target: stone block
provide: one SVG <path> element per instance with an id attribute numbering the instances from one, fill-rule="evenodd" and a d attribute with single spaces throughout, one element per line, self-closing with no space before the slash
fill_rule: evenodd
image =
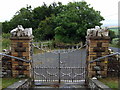
<path id="1" fill-rule="evenodd" d="M 95 52 L 90 51 L 89 54 L 90 55 L 95 55 L 99 52 Z M 106 52 L 100 52 L 102 55 L 108 55 L 108 54 L 107 50 Z"/>

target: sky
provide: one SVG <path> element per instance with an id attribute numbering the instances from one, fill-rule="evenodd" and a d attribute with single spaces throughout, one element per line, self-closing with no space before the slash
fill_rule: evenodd
<path id="1" fill-rule="evenodd" d="M 0 22 L 3 22 L 7 20 L 8 22 L 13 16 L 13 15 L 23 7 L 26 7 L 27 5 L 27 4 L 32 6 L 32 8 L 36 8 L 35 7 L 43 5 L 43 1 L 44 2 L 48 5 L 54 2 L 58 2 L 59 1 L 63 3 L 63 4 L 67 4 L 68 2 L 81 1 L 82 1 L 82 0 L 2 0 L 0 4 Z M 96 10 L 101 12 L 101 14 L 104 18 L 106 20 L 102 21 L 104 27 L 105 26 L 117 26 L 118 24 L 118 3 L 120 0 L 83 0 L 84 1 L 85 1 L 89 4 L 91 4 L 91 8 L 92 7 Z"/>

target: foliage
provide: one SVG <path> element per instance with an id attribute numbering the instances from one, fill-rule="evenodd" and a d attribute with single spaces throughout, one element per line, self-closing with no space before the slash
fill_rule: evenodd
<path id="1" fill-rule="evenodd" d="M 119 46 L 120 44 L 120 38 L 115 38 L 112 40 L 112 44 L 115 45 Z"/>
<path id="2" fill-rule="evenodd" d="M 53 21 L 51 17 L 47 17 L 45 20 L 41 21 L 38 27 L 34 32 L 35 38 L 37 41 L 40 40 L 50 40 L 54 38 L 54 31 L 53 31 L 55 27 L 55 23 Z M 38 35 L 38 33 L 39 33 L 39 34 Z"/>
<path id="3" fill-rule="evenodd" d="M 111 43 L 113 39 L 117 37 L 114 31 L 109 30 L 110 42 Z"/>
<path id="4" fill-rule="evenodd" d="M 22 8 L 18 11 L 16 13 L 13 17 L 9 22 L 7 21 L 3 22 L 3 31 L 4 33 L 8 33 L 11 31 L 9 30 L 13 30 L 12 29 L 17 27 L 17 25 L 23 25 L 23 27 L 27 28 L 28 27 L 32 27 L 32 21 L 33 23 L 32 19 L 33 15 L 32 16 L 32 11 L 31 6 L 27 6 L 26 8 Z"/>
<path id="5" fill-rule="evenodd" d="M 4 38 L 9 39 L 10 37 L 10 33 L 2 33 L 2 38 Z"/>
<path id="6" fill-rule="evenodd" d="M 54 18 L 55 24 L 56 22 L 57 26 L 55 29 L 55 39 L 60 40 L 64 42 L 72 42 L 85 41 L 86 30 L 89 28 L 96 27 L 94 26 L 99 26 L 101 25 L 100 21 L 104 20 L 102 16 L 101 16 L 99 11 L 95 11 L 94 9 L 89 7 L 91 5 L 87 5 L 87 3 L 85 2 L 77 2 L 71 3 L 71 2 L 67 4 L 69 5 L 63 5 L 64 8 L 63 8 L 62 12 L 58 13 L 58 15 Z"/>
<path id="7" fill-rule="evenodd" d="M 101 25 L 100 21 L 104 20 L 102 16 L 100 16 L 100 12 L 99 11 L 95 11 L 94 9 L 89 7 L 86 2 L 75 2 L 73 3 L 69 3 L 66 5 L 60 5 L 59 8 L 60 12 L 56 15 L 51 15 L 53 16 L 49 17 L 53 19 L 48 19 L 48 18 L 43 21 L 41 21 L 37 30 L 36 29 L 36 34 L 38 31 L 38 33 L 42 32 L 42 36 L 40 33 L 39 37 L 41 37 L 41 38 L 38 39 L 41 39 L 42 38 L 42 40 L 44 39 L 48 39 L 43 37 L 48 37 L 45 32 L 48 31 L 48 34 L 52 36 L 52 38 L 49 38 L 49 39 L 55 39 L 57 41 L 59 41 L 67 43 L 73 43 L 71 42 L 78 43 L 80 41 L 85 41 L 85 37 L 87 28 L 91 28 L 97 26 L 95 25 L 99 26 Z M 50 30 L 53 34 L 51 34 L 49 32 Z M 47 22 L 52 22 L 51 24 Z M 44 26 L 43 24 L 44 21 Z M 54 38 L 53 37 L 53 36 L 54 34 Z"/>
<path id="8" fill-rule="evenodd" d="M 31 6 L 28 6 L 28 4 L 26 8 L 21 8 L 19 11 L 18 10 L 10 21 L 6 21 L 2 23 L 3 27 L 3 32 L 5 33 L 9 33 L 10 31 L 11 30 L 17 27 L 17 25 L 23 25 L 24 28 L 32 27 L 33 29 L 37 29 L 40 22 L 46 18 L 46 17 L 50 17 L 52 13 L 53 15 L 54 13 L 56 14 L 58 12 L 57 9 L 55 11 L 55 7 L 57 7 L 57 4 L 56 3 L 52 3 L 52 4 L 48 6 L 44 3 L 42 6 L 38 7 L 37 7 L 32 10 Z M 60 3 L 61 2 L 58 2 L 58 6 Z"/>
<path id="9" fill-rule="evenodd" d="M 95 11 L 92 6 L 91 8 L 86 2 L 82 1 L 83 2 L 71 2 L 66 5 L 62 5 L 62 3 L 61 2 L 55 3 L 53 3 L 48 6 L 45 3 L 41 6 L 31 9 L 31 6 L 27 6 L 26 8 L 21 8 L 13 17 L 10 21 L 6 21 L 2 23 L 3 25 L 3 32 L 6 33 L 7 33 L 18 25 L 23 25 L 24 28 L 31 27 L 34 29 L 34 34 L 35 38 L 37 41 L 42 40 L 54 40 L 67 43 L 77 43 L 80 41 L 85 41 L 86 30 L 89 28 L 95 27 L 96 25 L 98 26 L 103 25 L 99 22 L 103 20 L 104 20 L 99 11 Z"/>
<path id="10" fill-rule="evenodd" d="M 2 45 L 2 49 L 9 49 L 10 45 L 10 38 L 9 40 L 10 36 L 10 33 L 2 33 L 2 40 L 1 38 Z"/>
<path id="11" fill-rule="evenodd" d="M 120 27 L 115 27 L 113 28 L 109 28 L 110 31 L 114 31 L 116 35 L 119 35 L 119 32 L 118 28 Z"/>
<path id="12" fill-rule="evenodd" d="M 10 45 L 10 40 L 8 39 L 4 39 L 3 37 L 2 42 L 2 49 L 9 49 Z"/>

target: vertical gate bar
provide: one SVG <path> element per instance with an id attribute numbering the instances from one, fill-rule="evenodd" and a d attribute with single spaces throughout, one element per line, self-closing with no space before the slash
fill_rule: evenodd
<path id="1" fill-rule="evenodd" d="M 83 61 L 84 63 L 83 59 L 83 55 L 82 57 L 83 53 L 82 54 L 83 50 L 82 48 L 81 51 L 81 72 L 82 74 L 84 72 L 83 63 L 84 65 Z M 81 78 L 84 79 L 84 75 L 81 75 Z"/>
<path id="2" fill-rule="evenodd" d="M 75 66 L 75 63 L 73 63 L 71 66 L 72 59 L 70 63 L 70 68 L 72 71 L 71 77 L 72 77 L 71 79 L 72 79 L 72 83 L 73 81 L 73 76 L 72 78 L 73 70 L 73 68 L 77 66 Z M 73 59 L 75 62 L 77 61 L 74 53 L 76 52 L 74 52 L 71 53 L 73 57 Z M 73 51 L 75 50 L 75 46 L 73 46 Z"/>
<path id="3" fill-rule="evenodd" d="M 73 69 L 75 68 L 71 68 L 72 70 L 72 75 L 73 73 Z M 73 76 L 72 78 L 72 83 L 73 81 Z"/>
<path id="4" fill-rule="evenodd" d="M 88 60 L 87 62 L 88 56 L 87 57 L 88 53 L 89 52 L 86 53 L 86 57 L 85 68 L 85 84 L 87 87 L 89 82 L 88 81 Z M 87 44 L 86 49 L 87 50 L 88 46 Z"/>
<path id="5" fill-rule="evenodd" d="M 32 56 L 32 64 L 31 62 L 32 68 L 32 77 L 33 81 L 32 82 L 34 86 L 35 83 L 35 79 L 34 70 L 34 66 L 33 53 L 34 49 L 33 46 L 33 42 L 31 42 L 31 44 L 32 52 L 31 50 Z"/>
<path id="6" fill-rule="evenodd" d="M 120 80 L 119 82 L 120 78 L 120 68 L 119 70 L 120 67 L 118 67 L 118 71 L 117 73 L 118 79 L 117 77 L 118 81 L 118 89 L 120 89 Z M 116 59 L 117 59 L 118 66 L 120 65 L 119 58 L 120 55 L 118 54 Z M 114 74 L 114 76 L 115 76 L 115 75 Z"/>
<path id="7" fill-rule="evenodd" d="M 47 68 L 45 68 L 46 74 L 47 72 Z M 47 83 L 47 78 L 45 78 L 45 79 Z"/>
<path id="8" fill-rule="evenodd" d="M 83 60 L 82 53 L 82 48 L 81 50 L 81 73 L 83 73 L 83 62 L 82 64 Z M 81 75 L 81 78 L 83 78 L 83 75 Z"/>
<path id="9" fill-rule="evenodd" d="M 60 65 L 60 51 L 58 54 L 59 65 L 58 69 L 59 67 L 59 85 L 61 81 L 60 80 L 60 68 L 61 70 Z"/>

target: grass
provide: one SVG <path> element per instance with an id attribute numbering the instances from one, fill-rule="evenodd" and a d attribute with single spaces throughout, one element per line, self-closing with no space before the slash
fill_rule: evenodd
<path id="1" fill-rule="evenodd" d="M 0 35 L 0 44 L 1 48 L 0 46 L 0 51 L 2 51 L 2 49 L 9 49 L 10 47 L 10 34 L 8 32 L 7 34 L 3 33 L 1 37 Z"/>
<path id="2" fill-rule="evenodd" d="M 120 48 L 120 45 L 113 44 L 109 44 L 109 48 L 110 47 Z"/>
<path id="3" fill-rule="evenodd" d="M 2 88 L 6 88 L 16 82 L 20 80 L 21 79 L 15 78 L 2 78 Z"/>
<path id="4" fill-rule="evenodd" d="M 34 54 L 43 53 L 45 52 L 42 50 L 40 50 L 36 48 L 34 48 Z"/>
<path id="5" fill-rule="evenodd" d="M 115 32 L 116 36 L 117 34 L 118 36 L 119 32 L 118 28 L 110 28 L 110 30 Z"/>
<path id="6" fill-rule="evenodd" d="M 110 78 L 105 78 L 99 79 L 99 80 L 109 87 L 113 89 L 118 88 L 118 78 L 116 77 L 117 78 L 111 77 L 112 78 L 108 77 Z"/>

